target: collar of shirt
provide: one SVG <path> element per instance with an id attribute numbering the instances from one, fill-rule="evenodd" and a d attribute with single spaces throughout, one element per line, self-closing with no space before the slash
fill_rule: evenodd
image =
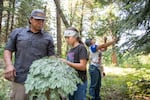
<path id="1" fill-rule="evenodd" d="M 43 35 L 44 34 L 43 30 L 41 30 L 38 32 L 34 34 L 42 34 Z M 27 32 L 29 32 L 33 33 L 30 29 L 29 27 L 27 30 Z"/>

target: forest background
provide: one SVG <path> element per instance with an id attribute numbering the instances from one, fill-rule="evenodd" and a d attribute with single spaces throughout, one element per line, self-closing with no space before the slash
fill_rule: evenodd
<path id="1" fill-rule="evenodd" d="M 79 31 L 83 41 L 87 38 L 92 37 L 96 39 L 98 44 L 104 43 L 106 38 L 109 42 L 113 37 L 119 38 L 115 45 L 111 46 L 107 51 L 103 53 L 103 64 L 105 67 L 106 76 L 103 79 L 101 92 L 102 100 L 149 100 L 150 98 L 150 50 L 150 4 L 150 0 L 0 0 L 0 65 L 1 69 L 0 78 L 0 88 L 1 86 L 0 95 L 0 100 L 7 100 L 9 88 L 8 89 L 9 82 L 3 78 L 3 69 L 4 67 L 2 57 L 3 59 L 3 52 L 5 44 L 8 38 L 9 34 L 14 28 L 21 27 L 26 27 L 29 25 L 28 21 L 30 14 L 33 9 L 43 9 L 45 12 L 47 17 L 44 29 L 47 31 L 53 36 L 56 49 L 56 54 L 61 57 L 65 57 L 68 48 L 63 36 L 63 32 L 66 27 L 72 26 L 76 27 Z"/>

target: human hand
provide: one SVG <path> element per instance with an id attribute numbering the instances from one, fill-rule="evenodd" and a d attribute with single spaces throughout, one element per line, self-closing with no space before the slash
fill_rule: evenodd
<path id="1" fill-rule="evenodd" d="M 107 37 L 104 37 L 104 43 L 108 42 L 107 41 Z"/>
<path id="2" fill-rule="evenodd" d="M 67 63 L 67 60 L 63 58 L 60 58 L 61 61 Z"/>
<path id="3" fill-rule="evenodd" d="M 107 50 L 107 46 L 106 48 L 101 48 L 102 53 L 103 52 Z"/>
<path id="4" fill-rule="evenodd" d="M 4 74 L 4 78 L 10 81 L 14 81 L 14 77 L 16 76 L 16 71 L 13 65 L 10 65 L 6 67 L 5 70 Z"/>

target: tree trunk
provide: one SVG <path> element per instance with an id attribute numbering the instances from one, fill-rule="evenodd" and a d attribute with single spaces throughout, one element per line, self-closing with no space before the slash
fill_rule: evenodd
<path id="1" fill-rule="evenodd" d="M 17 0 L 12 0 L 12 5 L 13 3 L 12 8 L 12 13 L 11 20 L 11 24 L 10 31 L 12 31 L 13 30 L 14 22 L 15 8 L 15 1 Z"/>
<path id="2" fill-rule="evenodd" d="M 45 95 L 47 99 L 48 100 L 50 100 L 50 92 L 51 94 L 50 89 L 48 89 L 45 93 Z"/>
<path id="3" fill-rule="evenodd" d="M 74 21 L 75 16 L 74 16 L 77 8 L 78 2 L 79 1 L 76 2 L 74 10 L 72 7 L 73 3 L 72 5 L 73 2 L 71 0 L 71 8 L 68 9 L 72 9 L 69 11 L 71 12 L 70 19 L 70 26 L 72 26 Z"/>
<path id="4" fill-rule="evenodd" d="M 57 23 L 57 55 L 60 56 L 61 54 L 61 50 L 62 43 L 61 39 L 62 41 L 61 36 L 61 22 L 60 15 L 58 10 L 56 10 L 57 21 L 56 19 Z M 60 0 L 56 0 L 58 1 L 57 7 L 61 8 L 60 7 Z"/>
<path id="5" fill-rule="evenodd" d="M 112 56 L 111 54 L 112 58 L 112 64 L 117 65 L 117 57 L 116 53 L 114 49 L 114 45 L 113 44 L 112 51 Z"/>
<path id="6" fill-rule="evenodd" d="M 61 9 L 60 8 L 58 0 L 54 0 L 56 7 L 57 11 L 58 11 L 60 16 L 61 16 L 63 22 L 66 28 L 70 26 L 63 13 Z"/>
<path id="7" fill-rule="evenodd" d="M 5 43 L 7 41 L 8 33 L 9 35 L 9 30 L 10 18 L 10 10 L 8 8 L 7 13 L 8 14 L 7 17 L 6 27 L 5 34 L 6 32 L 5 37 Z M 11 8 L 11 0 L 9 0 L 9 8 Z"/>
<path id="8" fill-rule="evenodd" d="M 3 0 L 0 0 L 0 38 L 2 39 L 2 33 L 1 35 L 2 29 L 2 22 L 3 10 Z M 2 41 L 2 40 L 0 40 L 0 45 Z"/>
<path id="9" fill-rule="evenodd" d="M 80 22 L 80 27 L 79 31 L 81 38 L 82 36 L 82 30 L 83 22 L 82 24 L 83 19 L 83 15 L 85 2 L 83 2 L 82 5 L 82 9 Z"/>
<path id="10" fill-rule="evenodd" d="M 47 6 L 44 6 L 44 11 L 46 15 L 47 10 Z M 48 29 L 47 28 L 47 26 L 45 22 L 44 24 L 44 30 Z"/>
<path id="11" fill-rule="evenodd" d="M 1 26 L 2 21 L 3 9 L 3 0 L 0 0 L 0 36 L 1 34 L 2 24 Z"/>
<path id="12" fill-rule="evenodd" d="M 112 47 L 112 52 L 111 56 L 112 60 L 112 64 L 114 64 L 116 66 L 118 62 L 117 61 L 117 57 L 115 49 L 115 44 L 113 44 Z M 110 19 L 109 22 L 110 27 L 109 32 L 110 30 L 110 35 L 113 37 L 111 38 L 115 37 L 113 32 L 111 28 L 112 24 L 112 19 Z"/>

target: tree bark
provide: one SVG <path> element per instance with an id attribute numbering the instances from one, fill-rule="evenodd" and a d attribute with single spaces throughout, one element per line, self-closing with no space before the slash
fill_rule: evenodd
<path id="1" fill-rule="evenodd" d="M 46 15 L 47 10 L 47 6 L 44 6 L 44 11 Z M 44 30 L 48 29 L 47 28 L 47 26 L 45 22 L 44 24 Z"/>
<path id="2" fill-rule="evenodd" d="M 83 15 L 85 2 L 83 2 L 82 5 L 82 9 L 80 22 L 80 27 L 79 31 L 81 38 L 82 36 L 82 32 L 83 22 L 82 24 L 83 19 Z"/>
<path id="3" fill-rule="evenodd" d="M 3 0 L 0 0 L 0 34 L 1 36 L 2 24 L 1 25 L 2 22 L 3 10 Z"/>
<path id="4" fill-rule="evenodd" d="M 117 57 L 116 53 L 114 49 L 112 49 L 112 56 L 111 54 L 112 58 L 112 64 L 117 65 Z M 113 47 L 111 48 L 114 48 L 114 44 Z"/>
<path id="5" fill-rule="evenodd" d="M 66 28 L 70 26 L 63 13 L 59 5 L 59 4 L 58 0 L 54 0 L 56 7 L 57 11 L 58 11 L 60 16 L 61 16 L 63 22 Z"/>
<path id="6" fill-rule="evenodd" d="M 118 62 L 117 59 L 117 55 L 115 49 L 115 45 L 116 44 L 112 45 L 112 52 L 111 56 L 112 60 L 112 64 L 114 64 L 116 66 Z M 112 24 L 112 18 L 111 20 L 110 18 L 109 23 L 110 29 L 109 27 L 110 35 L 113 37 L 111 38 L 115 37 L 115 36 L 111 28 Z"/>
<path id="7" fill-rule="evenodd" d="M 72 5 L 73 5 L 71 1 L 71 8 L 68 9 L 72 9 L 69 11 L 71 12 L 70 19 L 70 26 L 72 26 L 74 21 L 75 16 L 74 16 L 77 9 L 78 1 L 77 1 L 75 5 L 75 8 L 73 10 Z"/>
<path id="8" fill-rule="evenodd" d="M 50 92 L 51 94 L 50 89 L 48 89 L 45 93 L 45 95 L 47 99 L 48 100 L 50 100 Z"/>
<path id="9" fill-rule="evenodd" d="M 5 37 L 5 43 L 7 41 L 8 33 L 9 35 L 9 30 L 10 18 L 10 10 L 8 8 L 7 13 L 8 14 L 7 17 L 6 27 L 5 34 L 6 32 Z M 11 8 L 11 0 L 9 0 L 9 8 Z"/>
<path id="10" fill-rule="evenodd" d="M 12 8 L 12 13 L 11 20 L 11 24 L 10 31 L 12 31 L 13 30 L 14 22 L 15 8 L 15 1 L 17 0 L 12 0 L 12 5 L 13 3 Z"/>
<path id="11" fill-rule="evenodd" d="M 62 43 L 61 39 L 62 41 L 61 36 L 61 18 L 58 10 L 56 10 L 57 21 L 56 19 L 57 23 L 57 55 L 60 56 L 61 54 L 61 49 Z M 58 1 L 57 7 L 61 8 L 60 7 L 60 0 L 56 0 Z"/>

